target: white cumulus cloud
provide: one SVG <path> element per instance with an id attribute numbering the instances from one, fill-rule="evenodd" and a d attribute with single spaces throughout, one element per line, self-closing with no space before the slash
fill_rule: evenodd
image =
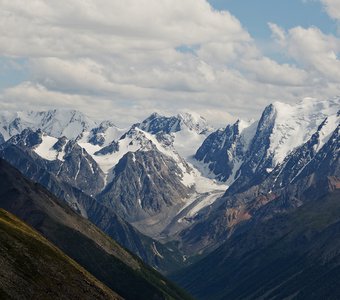
<path id="1" fill-rule="evenodd" d="M 340 20 L 340 1 L 338 0 L 321 0 L 321 1 L 325 6 L 326 10 L 330 17 L 331 17 L 337 20 Z"/>
<path id="2" fill-rule="evenodd" d="M 340 93 L 339 82 L 339 42 L 336 37 L 324 34 L 316 28 L 296 28 L 286 31 L 275 24 L 269 24 L 274 38 L 280 46 L 296 63 L 280 63 L 264 55 L 240 21 L 227 11 L 215 11 L 206 0 L 79 0 L 67 1 L 33 0 L 25 2 L 18 0 L 0 0 L 0 54 L 3 60 L 25 59 L 28 76 L 26 81 L 2 91 L 0 109 L 33 109 L 63 106 L 76 108 L 98 118 L 112 118 L 117 124 L 133 122 L 156 110 L 170 114 L 185 109 L 196 111 L 221 124 L 239 116 L 246 118 L 255 116 L 269 103 L 276 100 L 293 101 L 306 96 L 331 96 L 335 93 Z M 336 14 L 332 5 L 332 16 Z"/>

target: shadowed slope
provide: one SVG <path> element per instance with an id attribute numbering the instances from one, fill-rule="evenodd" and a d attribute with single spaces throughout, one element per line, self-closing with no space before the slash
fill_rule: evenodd
<path id="1" fill-rule="evenodd" d="M 123 299 L 110 290 L 44 238 L 38 233 L 8 212 L 0 208 L 0 299 L 94 299 Z"/>
<path id="2" fill-rule="evenodd" d="M 291 214 L 282 214 L 269 221 L 259 224 L 247 232 L 234 236 L 215 251 L 199 262 L 176 275 L 174 278 L 200 299 L 283 299 L 287 297 L 295 299 L 338 299 L 340 295 L 340 288 L 339 284 L 340 276 L 340 189 L 335 191 L 319 199 L 308 202 Z"/>

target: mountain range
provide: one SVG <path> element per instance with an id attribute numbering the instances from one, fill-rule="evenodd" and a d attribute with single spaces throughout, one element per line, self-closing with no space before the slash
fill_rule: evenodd
<path id="1" fill-rule="evenodd" d="M 189 299 L 191 298 L 154 270 L 146 265 L 138 258 L 111 239 L 93 224 L 78 214 L 62 201 L 57 198 L 40 185 L 29 180 L 6 162 L 0 159 L 0 206 L 4 211 L 0 212 L 2 229 L 6 234 L 1 236 L 1 244 L 2 262 L 5 258 L 3 266 L 7 266 L 12 275 L 2 268 L 0 275 L 5 278 L 4 287 L 1 283 L 2 294 L 13 294 L 16 300 L 21 297 L 31 299 L 28 290 L 32 290 L 32 297 L 36 299 L 49 298 L 48 291 L 53 299 L 59 299 L 59 294 L 65 299 L 73 298 L 80 299 L 81 294 L 78 290 L 84 293 L 89 290 L 87 298 L 92 297 L 102 299 L 122 298 L 127 299 Z M 8 213 L 14 214 L 22 220 L 21 222 Z M 62 290 L 58 291 L 58 285 L 65 286 Z M 11 291 L 11 287 L 16 289 L 20 287 L 19 291 Z M 52 277 L 52 282 L 49 281 L 48 274 Z M 66 278 L 73 279 L 70 284 Z M 32 281 L 33 285 L 27 289 Z"/>
<path id="2" fill-rule="evenodd" d="M 284 277 L 273 277 L 273 284 L 259 291 L 262 280 L 255 280 L 257 272 L 277 263 L 276 272 L 286 272 L 278 268 L 280 264 L 294 265 L 293 257 L 301 261 L 301 270 L 326 268 L 329 260 L 316 264 L 314 258 L 321 250 L 320 238 L 330 238 L 335 230 L 330 227 L 337 223 L 337 216 L 328 217 L 316 234 L 311 227 L 317 214 L 312 214 L 305 225 L 298 222 L 308 211 L 325 210 L 331 206 L 336 207 L 340 185 L 339 145 L 340 98 L 320 100 L 308 98 L 293 105 L 277 102 L 266 107 L 259 120 L 248 122 L 241 120 L 216 130 L 200 115 L 185 113 L 169 117 L 154 113 L 144 120 L 124 129 L 118 128 L 113 120 L 94 121 L 77 111 L 57 110 L 38 112 L 0 112 L 0 156 L 27 177 L 43 186 L 81 217 L 93 223 L 112 238 L 138 256 L 146 263 L 173 278 L 197 297 L 204 299 L 230 299 L 260 298 L 270 292 L 278 299 L 284 295 L 280 285 L 283 281 L 288 282 L 289 276 L 298 276 L 294 268 Z M 311 295 L 312 286 L 302 274 L 299 280 L 306 283 L 304 288 L 286 288 L 289 295 Z M 296 239 L 303 239 L 306 234 L 310 239 L 302 248 L 294 243 Z M 260 250 L 266 252 L 268 248 L 274 260 L 256 255 Z M 319 288 L 319 296 L 328 292 L 334 286 L 330 283 L 329 288 Z M 322 247 L 322 251 L 337 251 L 334 247 Z M 311 253 L 310 258 L 302 262 L 303 253 Z M 249 282 L 243 278 L 251 274 L 255 276 Z M 197 274 L 209 274 L 210 281 Z M 290 252 L 293 244 L 299 254 Z M 274 250 L 267 247 L 278 244 Z M 231 279 L 235 271 L 235 280 Z"/>

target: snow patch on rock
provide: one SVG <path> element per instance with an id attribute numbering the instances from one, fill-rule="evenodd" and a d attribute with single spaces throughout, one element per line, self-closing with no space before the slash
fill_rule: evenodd
<path id="1" fill-rule="evenodd" d="M 37 146 L 34 150 L 39 156 L 47 160 L 52 161 L 56 160 L 58 157 L 59 153 L 51 147 L 55 146 L 54 145 L 58 140 L 57 138 L 51 137 L 44 134 L 43 136 L 42 134 L 42 140 L 41 144 Z"/>

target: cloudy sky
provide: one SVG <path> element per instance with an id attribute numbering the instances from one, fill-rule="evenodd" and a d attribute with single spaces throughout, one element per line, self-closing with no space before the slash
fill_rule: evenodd
<path id="1" fill-rule="evenodd" d="M 196 111 L 215 123 L 223 124 L 239 117 L 246 119 L 258 117 L 265 105 L 277 100 L 292 103 L 304 97 L 326 98 L 340 95 L 340 0 L 141 0 L 29 0 L 0 0 L 0 109 L 5 110 L 45 109 L 57 107 L 76 108 L 97 119 L 109 118 L 122 125 L 140 120 L 152 112 L 157 111 L 168 115 L 181 111 Z"/>

